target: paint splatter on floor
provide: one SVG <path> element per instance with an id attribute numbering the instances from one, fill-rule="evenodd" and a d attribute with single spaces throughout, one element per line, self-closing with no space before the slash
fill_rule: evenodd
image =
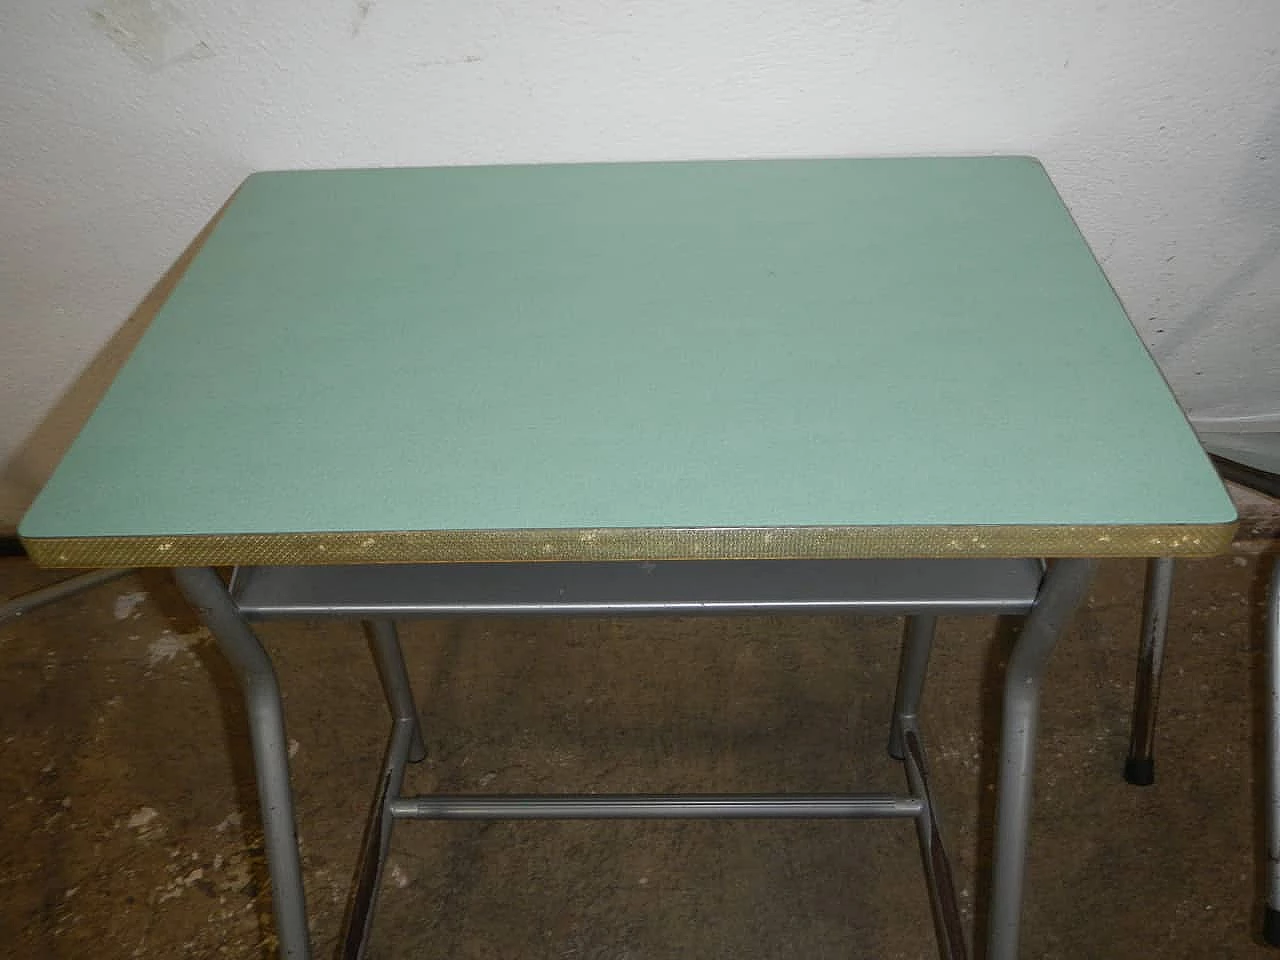
<path id="1" fill-rule="evenodd" d="M 189 654 L 196 645 L 207 641 L 211 638 L 207 629 L 199 628 L 187 633 L 176 633 L 170 630 L 163 630 L 159 636 L 148 645 L 147 656 L 147 668 L 152 669 L 162 664 L 175 660 L 179 654 Z"/>
<path id="2" fill-rule="evenodd" d="M 138 607 L 148 598 L 149 594 L 145 591 L 136 591 L 116 596 L 113 607 L 113 615 L 116 620 L 125 620 L 134 615 Z"/>

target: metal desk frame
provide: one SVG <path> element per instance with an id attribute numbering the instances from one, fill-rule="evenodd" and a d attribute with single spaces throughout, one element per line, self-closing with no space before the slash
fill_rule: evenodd
<path id="1" fill-rule="evenodd" d="M 362 957 L 393 824 L 398 819 L 597 819 L 702 818 L 915 819 L 942 957 L 967 956 L 952 880 L 933 802 L 917 718 L 937 615 L 955 613 L 1028 613 L 1009 660 L 1004 689 L 998 804 L 987 959 L 1008 960 L 1017 957 L 1039 699 L 1046 664 L 1064 626 L 1087 589 L 1097 563 L 1084 558 L 1055 561 L 1031 591 L 1006 588 L 1012 570 L 1036 561 L 682 561 L 630 564 L 501 564 L 326 568 L 251 568 L 237 572 L 229 588 L 212 568 L 177 568 L 175 576 L 236 671 L 247 707 L 281 957 L 310 958 L 307 916 L 292 800 L 283 709 L 272 664 L 249 620 L 310 616 L 366 619 L 393 722 L 362 851 L 342 956 Z M 863 794 L 400 796 L 407 765 L 426 756 L 425 743 L 393 620 L 409 617 L 561 614 L 609 616 L 646 614 L 824 612 L 907 615 L 908 623 L 890 731 L 890 753 L 904 762 L 909 793 L 900 796 Z M 451 578 L 462 599 L 447 600 L 448 583 L 425 592 L 437 594 L 415 602 L 408 594 L 434 574 Z M 616 576 L 625 566 L 660 575 L 641 592 L 617 584 Z M 547 590 L 549 574 L 572 575 L 581 587 L 570 595 Z M 345 578 L 347 597 L 322 600 L 324 578 Z"/>

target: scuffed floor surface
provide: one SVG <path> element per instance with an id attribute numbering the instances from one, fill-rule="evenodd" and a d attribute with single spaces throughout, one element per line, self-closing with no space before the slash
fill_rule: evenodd
<path id="1" fill-rule="evenodd" d="M 0 954 L 17 957 L 262 957 L 269 905 L 243 715 L 230 672 L 163 574 L 124 578 L 0 627 Z M 405 650 L 425 720 L 431 758 L 411 772 L 412 791 L 701 791 L 901 789 L 901 770 L 883 752 L 901 626 L 894 620 L 758 619 L 414 623 L 404 629 Z M 1262 878 L 1260 809 L 1262 558 L 1243 554 L 1180 566 L 1160 722 L 1157 786 L 1141 790 L 1122 783 L 1142 574 L 1140 562 L 1109 562 L 1052 664 L 1043 719 L 1025 923 L 1025 957 L 1279 957 L 1256 943 Z M 937 955 L 910 823 L 678 823 L 404 824 L 398 826 L 370 954 L 374 958 L 532 958 L 634 960 L 665 958 L 931 958 Z M 284 689 L 316 956 L 333 957 L 363 820 L 389 722 L 366 647 L 356 626 L 301 623 L 263 626 Z M 926 693 L 925 732 L 963 907 L 971 919 L 987 840 L 974 825 L 992 810 L 994 692 L 1007 625 L 944 619 Z M 63 576 L 0 560 L 0 597 L 12 596 Z"/>

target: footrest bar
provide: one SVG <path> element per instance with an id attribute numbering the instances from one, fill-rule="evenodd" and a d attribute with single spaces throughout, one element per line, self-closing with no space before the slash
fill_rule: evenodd
<path id="1" fill-rule="evenodd" d="M 401 798 L 389 802 L 387 809 L 394 819 L 467 820 L 614 819 L 887 819 L 919 817 L 924 809 L 924 801 L 915 797 L 867 794 L 763 794 L 589 795 L 448 795 Z"/>

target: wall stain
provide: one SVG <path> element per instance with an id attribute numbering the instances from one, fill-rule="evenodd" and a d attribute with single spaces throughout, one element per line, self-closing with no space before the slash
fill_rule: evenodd
<path id="1" fill-rule="evenodd" d="M 486 59 L 484 55 L 480 54 L 471 54 L 460 57 L 450 58 L 447 57 L 425 60 L 417 62 L 416 66 L 423 68 L 433 67 L 463 65 L 479 63 Z"/>
<path id="2" fill-rule="evenodd" d="M 167 0 L 106 0 L 101 5 L 88 11 L 93 23 L 104 35 L 142 67 L 156 73 L 175 63 L 209 58 L 214 55 L 212 48 L 194 32 L 180 11 Z"/>
<path id="3" fill-rule="evenodd" d="M 359 36 L 371 12 L 376 4 L 376 0 L 356 0 L 355 9 L 355 14 L 352 26 L 351 35 L 353 39 Z"/>

